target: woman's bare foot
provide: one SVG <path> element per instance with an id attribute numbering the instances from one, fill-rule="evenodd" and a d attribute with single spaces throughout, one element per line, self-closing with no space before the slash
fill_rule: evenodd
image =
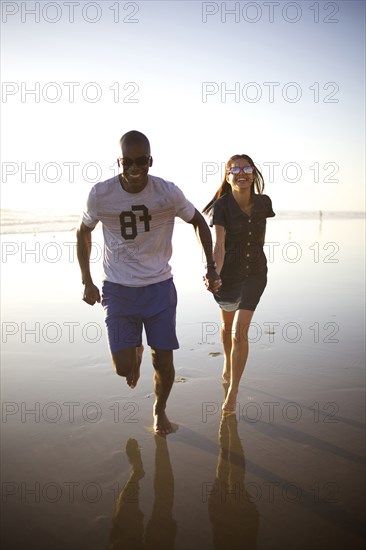
<path id="1" fill-rule="evenodd" d="M 154 419 L 154 432 L 159 435 L 166 435 L 172 432 L 172 426 L 167 416 L 166 415 L 165 411 L 157 412 L 155 412 L 155 407 L 154 409 L 153 415 Z"/>
<path id="2" fill-rule="evenodd" d="M 225 383 L 230 384 L 231 375 L 231 371 L 230 360 L 229 358 L 225 356 L 225 358 L 223 366 L 222 377 L 222 381 Z"/>
<path id="3" fill-rule="evenodd" d="M 230 372 L 229 372 L 224 369 L 222 375 L 222 380 L 225 384 L 229 384 L 230 382 Z"/>
<path id="4" fill-rule="evenodd" d="M 140 376 L 140 366 L 142 361 L 142 357 L 144 349 L 144 345 L 142 345 L 136 348 L 137 360 L 137 364 L 136 369 L 133 370 L 130 375 L 126 377 L 127 384 L 129 385 L 131 389 L 135 388 L 137 384 L 138 380 Z"/>
<path id="5" fill-rule="evenodd" d="M 237 404 L 233 405 L 224 404 L 222 407 L 222 413 L 226 415 L 235 415 L 236 413 L 236 405 Z"/>
<path id="6" fill-rule="evenodd" d="M 223 413 L 230 414 L 235 414 L 236 412 L 236 395 L 232 395 L 229 391 L 224 402 L 222 406 L 222 409 Z"/>

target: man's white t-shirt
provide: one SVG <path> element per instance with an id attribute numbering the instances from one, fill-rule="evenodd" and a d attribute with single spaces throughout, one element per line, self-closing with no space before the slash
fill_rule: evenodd
<path id="1" fill-rule="evenodd" d="M 194 217 L 195 206 L 186 199 L 182 191 L 173 183 L 148 174 L 148 183 L 140 193 L 128 193 L 121 186 L 118 176 L 96 184 L 91 189 L 82 219 L 83 223 L 93 229 L 100 220 L 102 224 L 104 239 L 103 279 L 124 285 L 137 287 L 156 283 L 169 279 L 172 275 L 169 263 L 172 253 L 172 235 L 176 215 L 188 223 Z"/>

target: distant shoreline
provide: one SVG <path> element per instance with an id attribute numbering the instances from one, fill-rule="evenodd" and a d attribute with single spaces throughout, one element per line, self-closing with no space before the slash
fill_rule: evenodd
<path id="1" fill-rule="evenodd" d="M 10 234 L 43 233 L 48 232 L 75 231 L 80 219 L 80 213 L 69 213 L 68 211 L 59 209 L 52 212 L 50 209 L 40 210 L 24 210 L 0 209 L 0 231 L 1 235 Z M 366 213 L 353 211 L 321 211 L 276 211 L 276 217 L 270 220 L 303 220 L 310 219 L 321 221 L 335 219 L 365 219 Z M 177 218 L 175 223 L 185 223 Z"/>

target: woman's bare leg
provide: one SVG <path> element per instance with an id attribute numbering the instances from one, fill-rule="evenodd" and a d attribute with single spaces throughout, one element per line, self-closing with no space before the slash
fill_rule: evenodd
<path id="1" fill-rule="evenodd" d="M 223 382 L 228 384 L 230 383 L 231 369 L 231 362 L 232 340 L 232 327 L 234 318 L 236 311 L 225 311 L 220 308 L 221 318 L 221 339 L 223 348 L 224 356 L 224 364 L 223 368 L 222 377 Z"/>
<path id="2" fill-rule="evenodd" d="M 239 385 L 246 363 L 248 355 L 248 332 L 251 320 L 254 312 L 247 310 L 236 310 L 233 322 L 232 343 L 230 361 L 231 361 L 230 384 L 226 398 L 223 407 L 223 412 L 231 412 L 235 413 L 237 396 Z"/>

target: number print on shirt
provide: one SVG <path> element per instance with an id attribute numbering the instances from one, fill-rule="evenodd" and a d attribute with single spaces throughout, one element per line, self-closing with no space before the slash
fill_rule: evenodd
<path id="1" fill-rule="evenodd" d="M 144 223 L 144 232 L 150 232 L 150 225 L 151 215 L 149 215 L 148 208 L 144 205 L 132 205 L 131 211 L 122 211 L 119 216 L 120 220 L 121 233 L 122 237 L 126 240 L 131 240 L 135 239 L 138 233 L 137 224 L 137 215 L 133 212 L 141 211 L 143 215 L 138 216 L 138 220 Z"/>

